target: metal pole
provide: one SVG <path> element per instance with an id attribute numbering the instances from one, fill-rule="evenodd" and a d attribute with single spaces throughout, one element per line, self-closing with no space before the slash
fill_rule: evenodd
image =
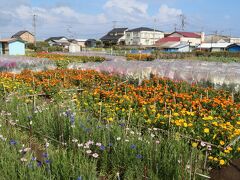
<path id="1" fill-rule="evenodd" d="M 34 45 L 36 48 L 36 16 L 38 16 L 34 14 L 33 17 L 33 22 L 34 36 Z"/>

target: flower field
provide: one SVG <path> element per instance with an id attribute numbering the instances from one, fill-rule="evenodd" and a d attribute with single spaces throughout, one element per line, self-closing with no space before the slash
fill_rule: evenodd
<path id="1" fill-rule="evenodd" d="M 25 70 L 20 73 L 0 72 L 0 156 L 2 160 L 0 163 L 2 179 L 182 179 L 186 178 L 193 179 L 201 179 L 200 174 L 204 176 L 208 175 L 212 168 L 218 168 L 227 165 L 231 160 L 240 158 L 240 100 L 239 95 L 227 90 L 217 90 L 210 87 L 202 87 L 193 82 L 189 83 L 178 79 L 172 80 L 151 73 L 148 78 L 144 77 L 140 81 L 114 69 L 81 70 L 64 68 L 70 63 L 77 63 L 82 61 L 80 56 L 71 57 L 66 55 L 38 54 L 37 58 L 45 58 L 53 62 L 68 62 L 63 65 L 57 64 L 58 68 L 53 70 L 37 71 Z M 105 60 L 94 59 L 90 61 L 101 61 Z M 117 63 L 116 60 L 108 63 Z"/>
<path id="2" fill-rule="evenodd" d="M 45 53 L 34 53 L 29 55 L 30 57 L 39 58 L 46 58 L 55 62 L 58 68 L 66 68 L 70 63 L 79 62 L 85 63 L 86 62 L 102 62 L 106 60 L 106 58 L 98 56 L 81 56 L 67 55 L 63 54 Z"/>

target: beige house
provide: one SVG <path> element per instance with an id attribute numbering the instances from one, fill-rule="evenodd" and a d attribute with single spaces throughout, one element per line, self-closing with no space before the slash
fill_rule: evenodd
<path id="1" fill-rule="evenodd" d="M 153 29 L 145 27 L 142 27 L 138 28 L 126 31 L 125 41 L 126 45 L 135 46 L 149 46 L 154 45 L 156 41 L 164 37 L 164 33 L 160 31 Z"/>
<path id="2" fill-rule="evenodd" d="M 183 42 L 188 42 L 191 46 L 195 46 L 201 44 L 203 42 L 204 42 L 205 37 L 204 33 L 200 33 L 188 32 L 181 32 L 175 31 L 177 32 L 174 32 L 167 36 L 168 37 L 173 37 L 171 38 L 175 37 L 176 39 L 176 37 L 180 38 L 180 41 Z"/>
<path id="3" fill-rule="evenodd" d="M 34 43 L 34 41 L 35 39 L 33 34 L 28 31 L 20 31 L 18 32 L 11 37 L 14 38 L 22 40 L 26 42 L 27 43 Z"/>

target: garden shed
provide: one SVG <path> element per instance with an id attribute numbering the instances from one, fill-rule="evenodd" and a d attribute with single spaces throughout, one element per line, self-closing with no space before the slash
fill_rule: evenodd
<path id="1" fill-rule="evenodd" d="M 25 55 L 25 42 L 21 40 L 15 38 L 12 38 L 8 39 L 1 39 L 0 42 L 0 55 Z"/>
<path id="2" fill-rule="evenodd" d="M 227 49 L 229 52 L 240 52 L 240 44 L 232 44 L 228 46 Z"/>

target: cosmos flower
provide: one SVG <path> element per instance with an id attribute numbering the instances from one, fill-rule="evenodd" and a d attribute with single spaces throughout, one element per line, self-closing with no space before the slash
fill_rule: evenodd
<path id="1" fill-rule="evenodd" d="M 136 157 L 138 159 L 142 159 L 144 157 L 140 154 L 137 154 Z"/>

